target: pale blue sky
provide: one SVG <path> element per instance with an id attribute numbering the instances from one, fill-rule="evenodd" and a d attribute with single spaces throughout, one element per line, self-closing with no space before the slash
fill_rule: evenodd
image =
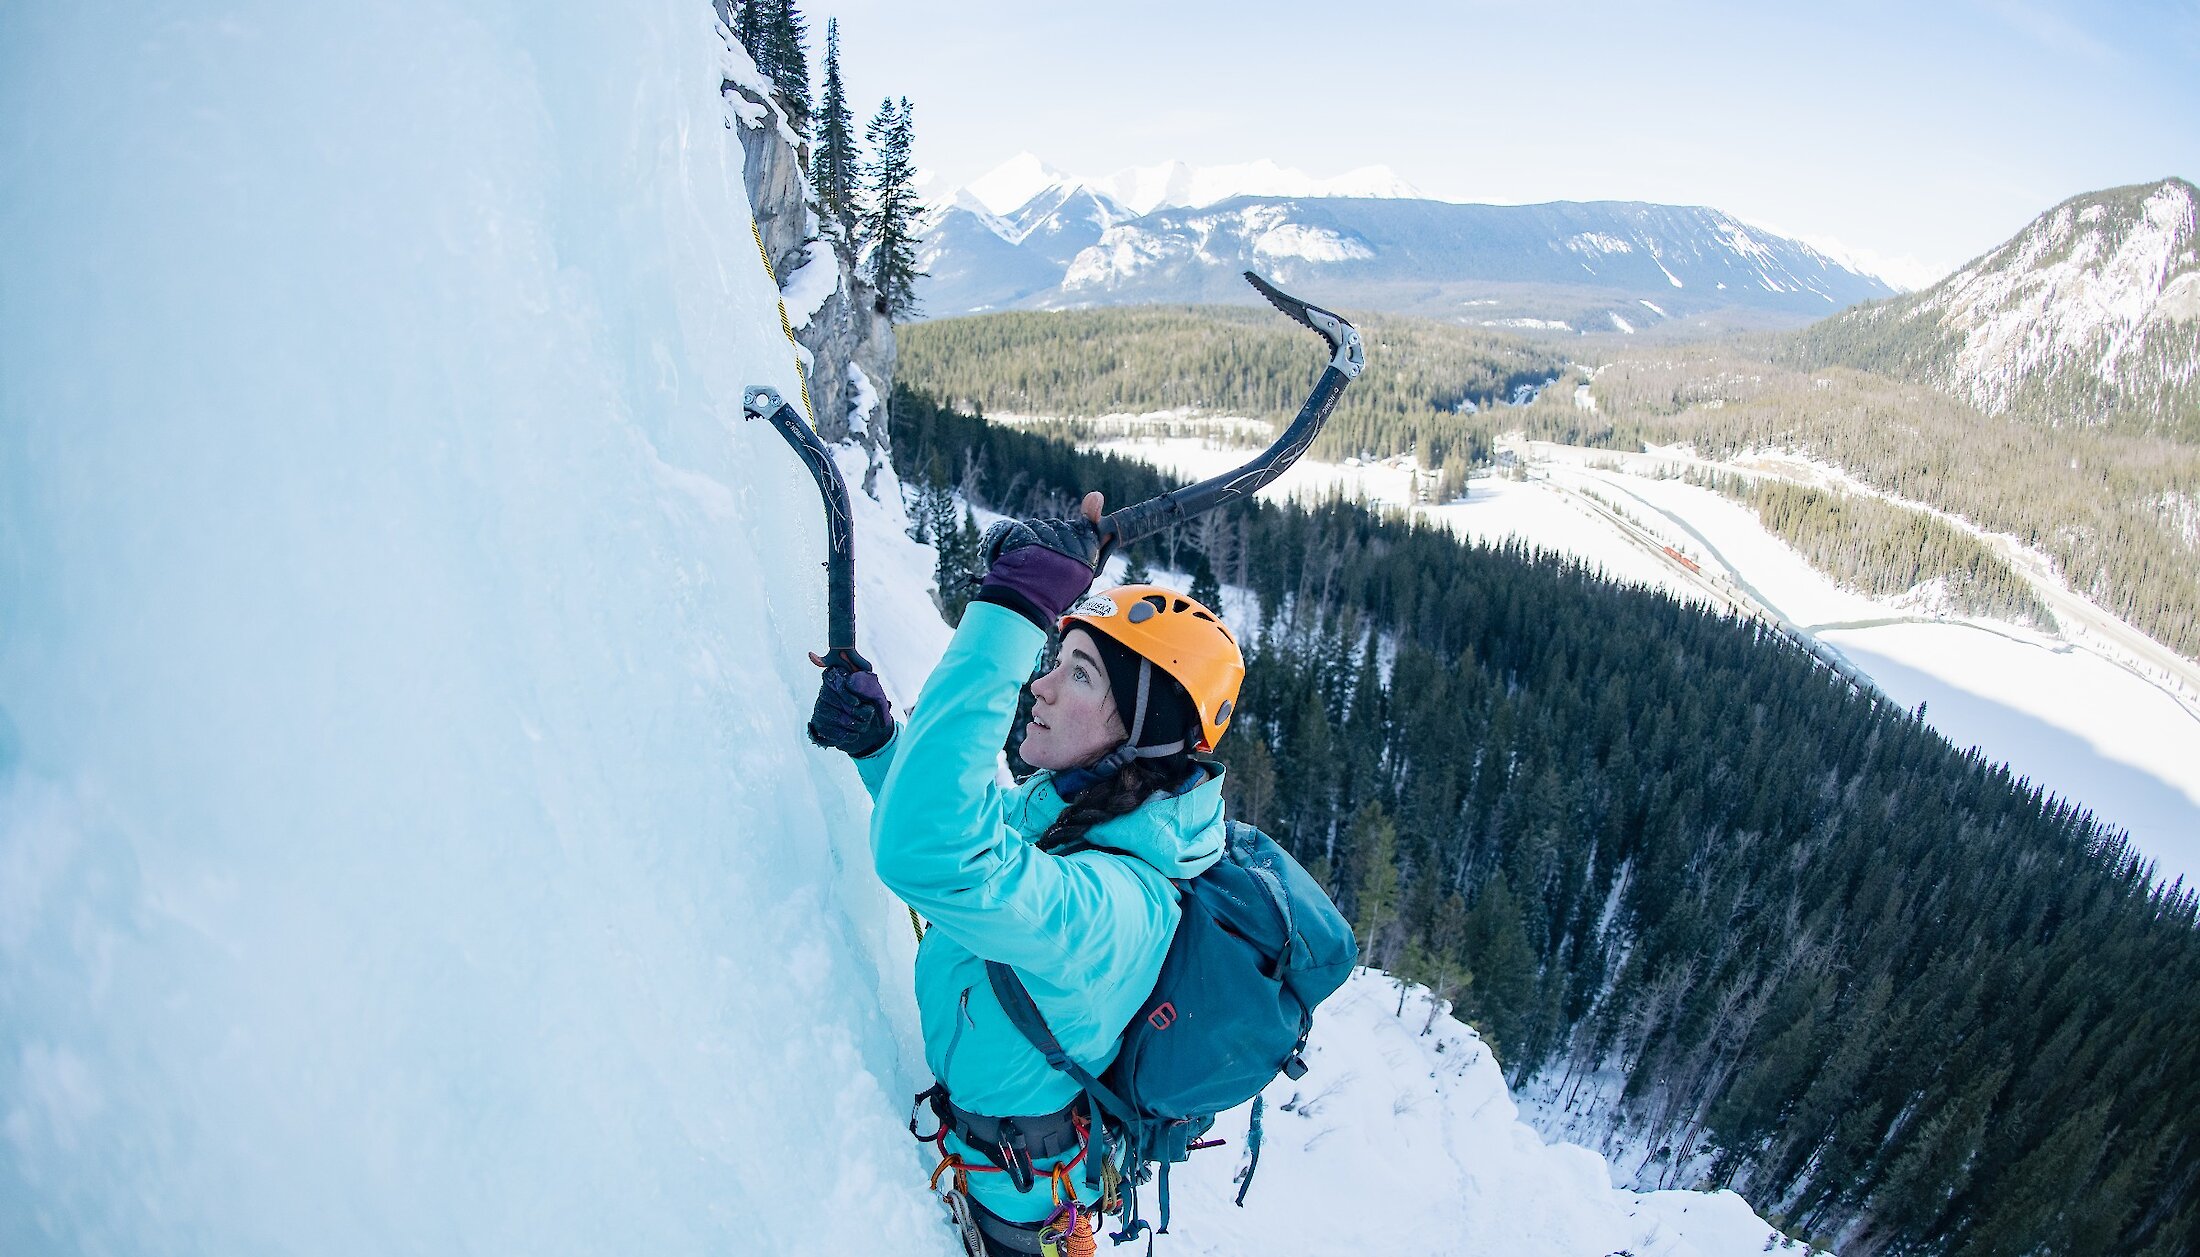
<path id="1" fill-rule="evenodd" d="M 2000 0 L 1800 6 L 1771 3 L 1545 3 L 1469 0 L 1449 4 L 1155 3 L 1060 5 L 971 0 L 948 6 L 841 0 L 805 6 L 821 55 L 825 18 L 841 18 L 844 65 L 861 120 L 885 93 L 915 102 L 919 161 L 952 187 L 1025 149 L 1071 172 L 1093 175 L 1174 158 L 1205 165 L 1268 159 L 1320 176 L 1380 163 L 1432 195 L 1465 200 L 1633 199 L 1711 205 L 1793 234 L 1946 270 L 1998 243 L 2043 209 L 2081 191 L 2173 175 L 2200 179 L 2200 0 L 2125 0 L 2089 5 Z"/>

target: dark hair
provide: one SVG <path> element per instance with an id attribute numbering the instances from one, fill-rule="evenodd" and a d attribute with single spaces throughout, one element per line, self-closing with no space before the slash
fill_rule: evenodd
<path id="1" fill-rule="evenodd" d="M 1180 751 L 1165 757 L 1132 760 L 1113 775 L 1087 789 L 1052 823 L 1036 844 L 1040 851 L 1062 855 L 1088 849 L 1113 850 L 1087 840 L 1088 831 L 1105 822 L 1134 811 L 1157 792 L 1179 786 L 1193 770 L 1195 761 L 1188 752 Z"/>

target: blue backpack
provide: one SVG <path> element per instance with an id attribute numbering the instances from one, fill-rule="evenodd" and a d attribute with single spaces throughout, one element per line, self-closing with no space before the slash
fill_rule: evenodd
<path id="1" fill-rule="evenodd" d="M 1168 1168 L 1201 1146 L 1218 1113 L 1254 1099 L 1248 1143 L 1250 1158 L 1236 1201 L 1241 1206 L 1260 1152 L 1260 1092 L 1279 1072 L 1298 1079 L 1315 1006 L 1342 985 L 1359 958 L 1351 927 L 1313 878 L 1266 834 L 1230 820 L 1221 859 L 1199 878 L 1179 882 L 1181 917 L 1154 989 L 1127 1026 L 1114 1062 L 1097 1078 L 1065 1054 L 1012 968 L 994 961 L 987 964 L 991 986 L 1011 1021 L 1053 1067 L 1079 1082 L 1094 1109 L 1099 1155 L 1086 1158 L 1088 1185 L 1101 1187 L 1101 1166 L 1112 1159 L 1132 1190 L 1159 1167 L 1160 1233 L 1169 1223 Z M 1133 1193 L 1118 1244 L 1146 1232 Z"/>

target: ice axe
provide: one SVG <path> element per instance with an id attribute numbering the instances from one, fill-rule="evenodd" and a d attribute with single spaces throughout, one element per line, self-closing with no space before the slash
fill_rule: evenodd
<path id="1" fill-rule="evenodd" d="M 1325 338 L 1332 356 L 1294 420 L 1260 455 L 1236 469 L 1105 515 L 1097 524 L 1104 549 L 1125 545 L 1257 492 L 1283 474 L 1310 445 L 1334 409 L 1345 387 L 1364 368 L 1364 349 L 1357 330 L 1341 316 L 1292 297 L 1248 269 L 1243 276 L 1273 307 Z"/>
<path id="2" fill-rule="evenodd" d="M 1343 389 L 1364 367 L 1364 350 L 1357 330 L 1341 316 L 1291 297 L 1249 270 L 1244 278 L 1278 310 L 1324 337 L 1332 356 L 1291 424 L 1257 457 L 1232 471 L 1107 514 L 1097 524 L 1104 549 L 1127 544 L 1259 491 L 1280 476 L 1306 451 L 1334 409 Z M 820 491 L 826 510 L 828 550 L 828 647 L 819 661 L 824 665 L 869 669 L 870 665 L 856 649 L 852 520 L 846 486 L 828 449 L 792 405 L 767 386 L 750 386 L 744 394 L 745 416 L 767 419 L 803 461 Z"/>
<path id="3" fill-rule="evenodd" d="M 828 646 L 819 658 L 820 665 L 867 672 L 872 666 L 856 649 L 852 518 L 846 485 L 828 448 L 794 408 L 769 386 L 752 386 L 745 390 L 744 411 L 747 418 L 765 418 L 804 462 L 824 501 L 827 526 Z"/>

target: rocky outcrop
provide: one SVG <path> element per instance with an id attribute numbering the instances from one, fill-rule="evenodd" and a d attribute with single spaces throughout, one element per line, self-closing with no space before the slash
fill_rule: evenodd
<path id="1" fill-rule="evenodd" d="M 894 331 L 871 286 L 856 275 L 851 260 L 821 237 L 808 175 L 808 144 L 793 132 L 755 65 L 721 24 L 726 50 L 722 91 L 744 152 L 744 178 L 758 233 L 804 359 L 814 422 L 820 435 L 830 443 L 853 438 L 875 452 L 887 449 L 890 437 L 887 407 L 896 360 Z"/>

